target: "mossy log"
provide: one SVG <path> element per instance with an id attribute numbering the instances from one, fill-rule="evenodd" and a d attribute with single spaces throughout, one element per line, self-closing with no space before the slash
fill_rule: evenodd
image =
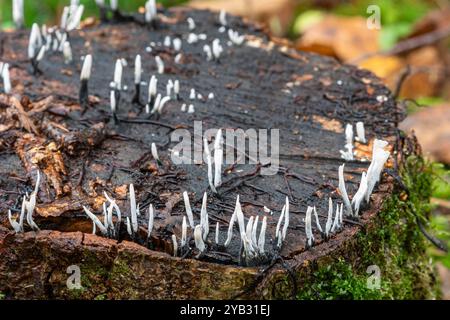
<path id="1" fill-rule="evenodd" d="M 218 13 L 176 7 L 169 10 L 159 9 L 159 24 L 145 25 L 142 15 L 114 15 L 115 20 L 87 26 L 69 35 L 75 61 L 66 65 L 60 53 L 48 53 L 38 65 L 43 74 L 33 76 L 27 56 L 28 31 L 1 33 L 0 60 L 9 63 L 13 89 L 11 94 L 0 94 L 0 257 L 0 294 L 9 299 L 31 298 L 44 299 L 143 299 L 326 298 L 431 298 L 436 296 L 434 272 L 425 254 L 426 243 L 417 226 L 417 217 L 425 220 L 431 185 L 416 142 L 398 133 L 397 125 L 404 113 L 387 88 L 370 72 L 339 63 L 330 58 L 294 50 L 287 45 L 269 37 L 263 28 L 236 17 L 227 16 L 227 26 L 245 36 L 244 45 L 230 45 L 227 32 L 219 32 Z M 201 121 L 204 128 L 280 129 L 279 155 L 280 167 L 276 175 L 266 176 L 260 174 L 262 163 L 233 164 L 225 167 L 222 185 L 217 194 L 209 192 L 206 165 L 175 165 L 170 161 L 171 149 L 176 143 L 169 138 L 174 129 L 183 129 L 193 133 L 195 121 Z M 339 152 L 345 145 L 344 126 L 364 121 L 369 144 L 355 143 L 356 159 L 347 163 L 345 176 L 350 196 L 355 194 L 363 171 L 367 170 L 373 139 L 378 138 L 390 142 L 391 158 L 388 165 L 409 189 L 408 195 L 396 187 L 396 180 L 385 173 L 358 220 L 344 218 L 344 228 L 325 241 L 315 229 L 316 244 L 307 249 L 304 228 L 305 211 L 309 204 L 317 207 L 320 223 L 325 224 L 329 196 L 338 203 L 338 166 L 343 163 Z M 267 216 L 267 247 L 274 246 L 275 229 L 285 198 L 289 197 L 291 207 L 290 228 L 281 250 L 272 250 L 265 260 L 254 266 L 239 266 L 240 239 L 235 235 L 229 248 L 213 244 L 215 222 L 220 222 L 219 244 L 225 241 L 228 224 L 238 193 L 246 216 Z M 156 210 L 155 226 L 150 241 L 145 240 L 146 216 L 139 217 L 140 231 L 133 239 L 124 228 L 115 240 L 92 234 L 92 223 L 83 212 L 83 204 L 100 213 L 105 191 L 114 196 L 121 208 L 129 207 L 126 190 L 129 183 L 135 183 L 137 201 L 145 212 L 151 202 Z M 137 53 L 141 55 L 145 81 L 158 70 L 153 57 L 160 56 L 165 64 L 165 73 L 158 75 L 160 92 L 169 79 L 181 81 L 180 100 L 170 100 L 158 118 L 147 118 L 141 105 L 133 103 L 133 61 Z M 211 228 L 207 252 L 198 258 L 194 248 L 182 257 L 173 257 L 172 233 L 180 238 L 184 209 L 182 193 L 187 190 L 197 219 L 203 193 L 208 190 L 208 210 Z M 33 190 L 37 170 L 43 174 L 34 218 L 41 230 L 14 234 L 8 221 L 7 210 L 20 211 L 22 195 Z M 121 57 L 127 60 L 122 82 L 130 88 L 122 93 L 118 113 L 119 124 L 113 122 L 109 109 L 110 89 L 115 61 Z M 78 97 L 81 56 L 93 55 L 93 71 L 90 79 L 88 106 L 80 106 Z M 207 61 L 202 47 L 217 38 L 221 41 L 224 51 L 218 61 Z M 68 289 L 68 266 L 80 267 L 82 289 Z M 377 265 L 381 272 L 381 288 L 367 287 L 367 267 Z M 183 38 L 182 54 L 175 63 L 178 52 L 164 43 L 166 36 Z M 189 33 L 206 34 L 207 39 L 190 44 L 185 39 Z M 181 103 L 195 104 L 195 113 L 180 112 Z M 153 159 L 150 146 L 157 143 L 160 160 Z M 190 31 L 186 20 L 190 16 L 196 21 L 196 28 Z M 190 99 L 191 87 L 203 96 Z"/>

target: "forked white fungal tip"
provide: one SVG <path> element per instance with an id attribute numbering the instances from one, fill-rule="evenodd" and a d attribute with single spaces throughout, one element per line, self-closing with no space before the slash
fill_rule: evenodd
<path id="1" fill-rule="evenodd" d="M 118 0 L 110 0 L 110 6 L 113 11 L 116 11 L 118 8 Z"/>
<path id="2" fill-rule="evenodd" d="M 218 129 L 215 139 L 214 146 L 214 187 L 217 188 L 222 184 L 222 180 L 221 176 L 222 172 L 223 156 L 223 144 L 222 129 Z"/>
<path id="3" fill-rule="evenodd" d="M 173 252 L 173 254 L 174 258 L 175 257 L 177 256 L 178 248 L 177 239 L 175 234 L 172 235 Z"/>
<path id="4" fill-rule="evenodd" d="M 116 100 L 115 93 L 114 91 L 110 91 L 110 107 L 113 114 L 117 113 L 116 112 L 117 106 Z"/>
<path id="5" fill-rule="evenodd" d="M 186 212 L 191 228 L 193 228 L 195 227 L 194 223 L 193 214 L 190 204 L 189 197 L 187 191 L 183 191 L 183 196 L 185 207 Z"/>
<path id="6" fill-rule="evenodd" d="M 219 23 L 223 26 L 227 26 L 226 13 L 226 11 L 225 10 L 221 10 L 219 14 Z"/>
<path id="7" fill-rule="evenodd" d="M 91 75 L 92 61 L 92 56 L 93 55 L 90 54 L 86 55 L 84 60 L 80 76 L 80 80 L 89 80 Z"/>
<path id="8" fill-rule="evenodd" d="M 140 84 L 141 80 L 142 71 L 142 67 L 141 56 L 138 54 L 135 59 L 135 66 L 134 83 L 136 84 Z"/>
<path id="9" fill-rule="evenodd" d="M 9 69 L 9 64 L 7 63 L 5 63 L 1 69 L 0 67 L 0 76 L 2 77 L 3 81 L 3 88 L 5 93 L 7 94 L 11 92 L 11 85 Z"/>
<path id="10" fill-rule="evenodd" d="M 158 56 L 155 56 L 155 60 L 157 67 L 158 72 L 159 74 L 163 74 L 164 72 L 165 67 L 164 64 L 163 60 Z"/>
<path id="11" fill-rule="evenodd" d="M 201 252 L 204 252 L 206 248 L 205 244 L 202 237 L 202 228 L 200 225 L 196 225 L 194 229 L 194 239 L 196 248 Z"/>
<path id="12" fill-rule="evenodd" d="M 154 142 L 151 145 L 151 152 L 152 156 L 155 160 L 159 162 L 160 161 L 156 145 Z"/>
<path id="13" fill-rule="evenodd" d="M 360 121 L 356 123 L 356 127 L 357 137 L 354 139 L 361 143 L 367 143 L 365 136 L 365 132 L 364 123 Z"/>
<path id="14" fill-rule="evenodd" d="M 188 17 L 187 20 L 188 25 L 189 29 L 190 30 L 194 30 L 196 26 L 194 19 L 190 17 Z"/>
<path id="15" fill-rule="evenodd" d="M 366 172 L 363 172 L 362 175 L 360 185 L 356 193 L 353 197 L 352 202 L 351 202 L 354 207 L 354 210 L 355 216 L 358 216 L 360 208 L 360 205 L 363 200 L 368 188 Z"/>
<path id="16" fill-rule="evenodd" d="M 182 227 L 181 248 L 182 246 L 182 248 L 186 245 L 187 241 L 187 227 L 186 216 L 183 216 Z"/>
<path id="17" fill-rule="evenodd" d="M 265 244 L 265 236 L 267 225 L 267 218 L 266 215 L 263 219 L 259 236 L 258 241 L 258 249 L 260 254 L 264 254 L 265 250 L 264 248 Z"/>
<path id="18" fill-rule="evenodd" d="M 63 45 L 63 52 L 64 60 L 65 64 L 69 64 L 73 60 L 72 51 L 70 44 L 68 41 L 65 41 Z"/>
<path id="19" fill-rule="evenodd" d="M 174 38 L 172 41 L 174 50 L 178 52 L 179 51 L 181 50 L 182 44 L 182 40 L 179 38 Z"/>
<path id="20" fill-rule="evenodd" d="M 388 144 L 388 142 L 381 140 L 375 139 L 373 146 L 372 156 L 372 160 L 367 172 L 367 190 L 365 196 L 366 201 L 369 202 L 371 195 L 375 186 L 379 182 L 381 175 L 381 173 L 388 158 L 389 160 L 390 152 L 383 150 Z"/>
<path id="21" fill-rule="evenodd" d="M 220 229 L 219 222 L 216 223 L 215 236 L 215 243 L 218 244 L 219 244 L 219 233 Z"/>
<path id="22" fill-rule="evenodd" d="M 313 211 L 313 208 L 309 206 L 307 208 L 305 219 L 305 234 L 306 232 L 308 246 L 312 246 L 313 242 L 314 242 L 314 238 L 312 230 L 312 223 L 311 215 Z"/>
<path id="23" fill-rule="evenodd" d="M 97 216 L 92 213 L 87 207 L 83 206 L 83 208 L 85 212 L 88 216 L 96 225 L 100 230 L 103 233 L 101 234 L 107 235 L 108 232 L 107 229 L 97 217 Z"/>
<path id="24" fill-rule="evenodd" d="M 138 230 L 137 209 L 135 193 L 134 186 L 133 184 L 130 184 L 129 187 L 130 208 L 131 218 L 132 230 L 135 234 Z"/>
<path id="25" fill-rule="evenodd" d="M 217 193 L 217 191 L 214 184 L 213 171 L 213 167 L 211 155 L 209 148 L 207 139 L 205 138 L 203 139 L 204 145 L 204 151 L 206 158 L 207 168 L 207 172 L 208 182 L 211 189 L 214 193 Z"/>
<path id="26" fill-rule="evenodd" d="M 344 172 L 344 168 L 345 164 L 344 164 L 340 166 L 339 167 L 339 186 L 338 188 L 342 198 L 346 207 L 346 214 L 353 216 L 353 212 L 352 208 L 346 189 L 345 185 Z"/>
<path id="27" fill-rule="evenodd" d="M 123 68 L 123 64 L 121 59 L 117 59 L 116 61 L 114 75 L 114 80 L 115 88 L 118 90 L 122 90 L 122 80 Z"/>
<path id="28" fill-rule="evenodd" d="M 154 211 L 152 203 L 151 205 L 150 203 L 148 211 L 149 217 L 148 221 L 147 234 L 147 238 L 150 238 L 152 230 L 153 230 L 154 220 Z"/>

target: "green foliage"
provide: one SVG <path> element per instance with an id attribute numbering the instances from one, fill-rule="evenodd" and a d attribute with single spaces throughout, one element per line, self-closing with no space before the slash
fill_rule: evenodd
<path id="1" fill-rule="evenodd" d="M 41 0 L 39 1 L 24 1 L 25 5 L 25 22 L 28 27 L 30 27 L 34 21 L 40 24 L 55 25 L 59 24 L 59 18 L 64 6 L 70 4 L 70 0 Z M 13 27 L 12 16 L 12 0 L 0 0 L 0 28 L 9 28 Z M 144 0 L 128 0 L 126 1 L 119 1 L 119 5 L 122 10 L 130 12 L 135 11 L 141 6 L 143 6 Z M 84 5 L 85 7 L 84 17 L 93 16 L 98 16 L 98 11 L 94 0 L 80 0 L 80 3 Z M 167 7 L 184 3 L 188 0 L 157 0 L 157 2 Z"/>

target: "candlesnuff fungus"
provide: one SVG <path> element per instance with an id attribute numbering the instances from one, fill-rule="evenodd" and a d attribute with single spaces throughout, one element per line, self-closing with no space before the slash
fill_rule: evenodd
<path id="1" fill-rule="evenodd" d="M 346 214 L 350 216 L 353 216 L 353 212 L 349 198 L 346 189 L 345 185 L 344 172 L 344 168 L 345 164 L 342 164 L 339 168 L 339 175 L 338 173 L 339 179 L 339 186 L 338 188 L 341 196 L 346 207 Z"/>
<path id="2" fill-rule="evenodd" d="M 72 62 L 73 58 L 71 46 L 69 42 L 67 41 L 66 40 L 63 44 L 63 52 L 64 60 L 65 64 L 69 64 Z"/>
<path id="3" fill-rule="evenodd" d="M 361 143 L 367 143 L 367 141 L 365 137 L 365 134 L 364 123 L 360 121 L 356 123 L 356 127 L 357 137 L 356 136 L 355 140 Z"/>
<path id="4" fill-rule="evenodd" d="M 150 80 L 148 90 L 148 99 L 147 108 L 150 109 L 150 105 L 153 108 L 157 94 L 157 82 L 158 82 L 157 78 L 153 75 Z"/>
<path id="5" fill-rule="evenodd" d="M 206 248 L 205 244 L 203 240 L 202 233 L 202 226 L 200 225 L 196 225 L 194 229 L 194 239 L 196 248 L 200 251 L 200 253 L 204 252 Z"/>
<path id="6" fill-rule="evenodd" d="M 153 206 L 151 203 L 149 206 L 149 216 L 148 221 L 147 234 L 147 238 L 150 238 L 151 233 L 153 229 L 154 221 L 154 211 Z"/>
<path id="7" fill-rule="evenodd" d="M 366 172 L 363 172 L 362 175 L 360 185 L 355 195 L 354 195 L 351 203 L 354 205 L 354 213 L 357 217 L 360 209 L 360 205 L 364 198 L 365 194 L 366 194 L 368 185 L 367 184 L 367 179 Z"/>
<path id="8" fill-rule="evenodd" d="M 92 64 L 92 55 L 89 54 L 85 56 L 80 76 L 80 83 L 79 98 L 79 102 L 81 106 L 86 106 L 88 102 L 88 82 L 90 78 L 91 74 Z"/>
<path id="9" fill-rule="evenodd" d="M 138 54 L 135 59 L 134 81 L 135 87 L 135 92 L 134 96 L 132 100 L 133 103 L 140 104 L 140 97 L 141 83 L 142 71 L 142 67 L 141 56 Z"/>
<path id="10" fill-rule="evenodd" d="M 0 75 L 3 80 L 3 89 L 6 94 L 10 93 L 11 91 L 11 83 L 9 69 L 9 65 L 10 64 L 6 63 L 0 68 Z"/>
<path id="11" fill-rule="evenodd" d="M 318 219 L 318 214 L 315 206 L 313 206 L 313 211 L 315 218 L 316 226 L 320 233 L 323 234 L 323 230 L 320 224 L 319 217 Z"/>
<path id="12" fill-rule="evenodd" d="M 203 240 L 206 240 L 208 236 L 209 232 L 209 217 L 207 211 L 207 193 L 205 192 L 203 196 L 201 209 L 200 214 L 200 225 L 202 228 L 202 234 Z"/>
<path id="13" fill-rule="evenodd" d="M 212 160 L 209 148 L 208 143 L 206 138 L 203 139 L 204 143 L 204 151 L 206 159 L 207 165 L 207 170 L 208 182 L 212 192 L 217 193 L 217 191 L 214 185 L 213 176 L 213 167 Z"/>
<path id="14" fill-rule="evenodd" d="M 157 70 L 159 74 L 163 74 L 165 69 L 164 63 L 162 59 L 158 56 L 155 56 L 155 61 L 157 66 Z"/>
<path id="15" fill-rule="evenodd" d="M 175 257 L 177 256 L 178 248 L 177 239 L 175 234 L 172 234 L 171 239 L 172 237 L 173 251 L 173 256 Z"/>
<path id="16" fill-rule="evenodd" d="M 307 247 L 312 247 L 314 243 L 314 238 L 312 230 L 311 217 L 311 216 L 313 209 L 312 207 L 308 206 L 307 209 L 305 219 L 305 231 L 307 238 Z"/>
<path id="17" fill-rule="evenodd" d="M 187 243 L 187 225 L 186 218 L 187 217 L 183 216 L 182 227 L 181 245 L 182 249 Z"/>
<path id="18" fill-rule="evenodd" d="M 332 228 L 333 222 L 333 217 L 332 219 L 333 213 L 333 202 L 331 198 L 332 197 L 329 197 L 329 201 L 328 214 L 326 223 L 325 228 L 325 237 L 328 238 L 330 234 L 330 232 Z"/>
<path id="19" fill-rule="evenodd" d="M 223 154 L 223 146 L 222 129 L 218 129 L 215 139 L 214 146 L 214 187 L 217 188 L 222 184 L 222 180 L 221 176 L 222 172 Z"/>

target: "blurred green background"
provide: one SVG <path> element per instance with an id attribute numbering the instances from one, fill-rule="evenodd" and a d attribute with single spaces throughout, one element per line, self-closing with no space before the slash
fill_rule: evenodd
<path id="1" fill-rule="evenodd" d="M 24 0 L 25 6 L 25 23 L 29 28 L 34 21 L 40 24 L 54 25 L 58 23 L 58 18 L 63 9 L 64 6 L 70 4 L 70 0 Z M 12 0 L 0 0 L 0 25 L 3 29 L 14 27 L 12 20 Z M 127 11 L 135 11 L 146 2 L 143 0 L 127 0 L 125 1 L 119 1 L 120 8 Z M 85 17 L 98 15 L 98 11 L 94 0 L 80 0 L 80 3 L 85 6 L 85 12 L 83 16 Z M 157 2 L 162 4 L 167 7 L 187 2 L 186 0 L 158 0 Z"/>

